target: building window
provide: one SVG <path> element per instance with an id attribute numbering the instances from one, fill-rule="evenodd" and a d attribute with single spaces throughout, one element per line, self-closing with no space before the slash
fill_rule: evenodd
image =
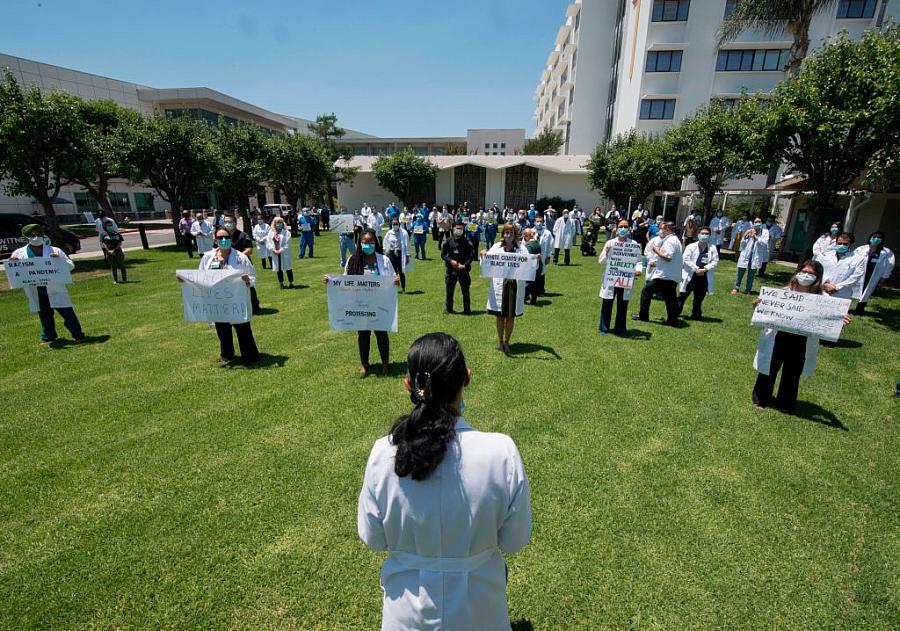
<path id="1" fill-rule="evenodd" d="M 491 147 L 490 148 L 490 143 L 485 143 L 485 149 L 490 149 Z"/>
<path id="2" fill-rule="evenodd" d="M 151 193 L 145 193 L 135 192 L 134 195 L 135 207 L 137 211 L 146 212 L 150 212 L 154 211 L 153 194 Z"/>
<path id="3" fill-rule="evenodd" d="M 672 120 L 674 117 L 675 99 L 644 99 L 641 101 L 640 114 L 640 120 Z"/>
<path id="4" fill-rule="evenodd" d="M 651 21 L 656 22 L 676 22 L 687 21 L 689 12 L 690 0 L 654 0 L 651 17 Z"/>
<path id="5" fill-rule="evenodd" d="M 680 72 L 683 52 L 679 50 L 673 51 L 648 51 L 645 70 L 647 72 Z"/>
<path id="6" fill-rule="evenodd" d="M 498 144 L 497 143 L 493 143 L 493 149 L 497 149 L 498 148 Z"/>
<path id="7" fill-rule="evenodd" d="M 505 151 L 501 151 L 500 154 L 501 156 L 505 156 L 506 154 L 506 152 Z"/>
<path id="8" fill-rule="evenodd" d="M 875 9 L 877 4 L 877 0 L 840 0 L 838 7 L 837 16 L 838 19 L 869 19 L 874 17 Z"/>
<path id="9" fill-rule="evenodd" d="M 506 147 L 506 143 L 500 143 L 500 147 L 501 149 L 505 149 Z"/>
<path id="10" fill-rule="evenodd" d="M 728 18 L 733 12 L 737 6 L 738 0 L 726 0 L 725 5 L 724 18 Z"/>
<path id="11" fill-rule="evenodd" d="M 747 72 L 752 71 L 783 71 L 789 60 L 789 51 L 785 49 L 771 49 L 767 50 L 732 50 L 720 51 L 717 58 L 716 71 L 724 71 L 728 72 L 735 71 Z"/>
<path id="12" fill-rule="evenodd" d="M 129 199 L 127 193 L 111 193 L 113 192 L 107 194 L 113 211 L 118 212 L 130 212 L 131 209 Z"/>
<path id="13" fill-rule="evenodd" d="M 99 207 L 99 205 L 94 197 L 90 193 L 82 192 L 75 192 L 74 196 L 77 209 L 80 212 L 95 212 Z"/>

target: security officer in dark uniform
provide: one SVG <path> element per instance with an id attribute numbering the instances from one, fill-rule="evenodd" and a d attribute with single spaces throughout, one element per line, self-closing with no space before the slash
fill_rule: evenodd
<path id="1" fill-rule="evenodd" d="M 442 247 L 441 256 L 446 265 L 445 283 L 446 287 L 446 313 L 455 313 L 453 308 L 455 288 L 458 282 L 461 289 L 463 301 L 463 313 L 467 315 L 471 314 L 470 303 L 470 287 L 471 281 L 470 274 L 471 264 L 475 255 L 471 242 L 465 235 L 465 222 L 458 221 L 453 224 L 451 235 L 444 243 Z"/>
<path id="2" fill-rule="evenodd" d="M 224 215 L 224 228 L 229 232 L 232 243 L 232 249 L 241 252 L 250 259 L 253 249 L 253 238 L 245 232 L 237 228 L 236 217 L 231 214 Z M 251 286 L 250 290 L 252 311 L 253 315 L 260 315 L 261 310 L 255 286 Z"/>

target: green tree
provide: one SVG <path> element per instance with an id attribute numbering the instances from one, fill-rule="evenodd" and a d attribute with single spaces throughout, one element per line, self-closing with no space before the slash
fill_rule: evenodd
<path id="1" fill-rule="evenodd" d="M 220 157 L 220 166 L 217 186 L 227 197 L 236 200 L 239 213 L 243 220 L 244 231 L 250 232 L 251 228 L 249 214 L 249 198 L 256 195 L 263 190 L 263 182 L 268 179 L 266 168 L 268 153 L 268 145 L 267 138 L 257 126 L 247 124 L 231 125 L 221 122 L 216 129 L 215 139 Z"/>
<path id="2" fill-rule="evenodd" d="M 327 146 L 317 137 L 298 134 L 274 136 L 269 142 L 267 162 L 267 171 L 274 184 L 283 191 L 292 207 L 297 208 L 299 203 L 304 201 L 312 195 L 320 194 L 324 182 L 329 182 L 334 168 Z"/>
<path id="3" fill-rule="evenodd" d="M 79 157 L 84 135 L 84 127 L 80 114 L 80 99 L 63 93 L 44 94 L 35 86 L 24 91 L 7 69 L 0 87 L 0 176 L 8 180 L 5 187 L 7 194 L 30 196 L 40 204 L 46 218 L 48 233 L 54 245 L 62 246 L 58 220 L 53 204 L 62 186 L 69 183 L 65 174 L 71 172 Z"/>
<path id="4" fill-rule="evenodd" d="M 423 192 L 434 180 L 439 170 L 437 166 L 422 157 L 416 156 L 410 148 L 392 155 L 381 156 L 373 162 L 372 170 L 378 184 L 398 197 L 404 206 L 411 207 L 423 196 Z"/>
<path id="5" fill-rule="evenodd" d="M 827 211 L 834 206 L 838 193 L 852 188 L 854 183 L 890 185 L 889 179 L 897 175 L 896 167 L 900 151 L 900 28 L 892 26 L 883 31 L 868 30 L 856 43 L 843 33 L 807 59 L 800 74 L 776 86 L 770 106 L 762 111 L 761 120 L 748 139 L 749 144 L 764 155 L 775 156 L 787 166 L 787 172 L 806 175 L 806 189 L 812 192 L 812 205 L 806 235 L 806 254 L 823 229 Z"/>
<path id="6" fill-rule="evenodd" d="M 545 127 L 533 138 L 527 139 L 523 145 L 521 152 L 524 155 L 556 155 L 564 143 L 563 135 L 561 131 L 553 130 L 549 127 Z"/>
<path id="7" fill-rule="evenodd" d="M 645 204 L 648 198 L 657 190 L 674 188 L 677 184 L 677 178 L 673 171 L 671 163 L 666 156 L 667 142 L 664 136 L 639 134 L 634 129 L 626 133 L 618 136 L 607 146 L 600 145 L 593 153 L 587 165 L 591 186 L 619 205 L 627 205 L 630 196 L 635 202 Z"/>
<path id="8" fill-rule="evenodd" d="M 352 154 L 347 150 L 346 145 L 343 149 L 335 142 L 346 134 L 346 130 L 337 125 L 337 116 L 333 113 L 318 115 L 314 123 L 309 123 L 307 126 L 312 135 L 320 139 L 327 149 L 333 168 L 331 176 L 327 181 L 323 182 L 323 189 L 319 195 L 327 206 L 331 205 L 332 189 L 337 182 L 347 183 L 351 182 L 358 171 L 358 167 L 352 167 L 338 164 L 339 158 L 346 163 L 352 159 Z"/>

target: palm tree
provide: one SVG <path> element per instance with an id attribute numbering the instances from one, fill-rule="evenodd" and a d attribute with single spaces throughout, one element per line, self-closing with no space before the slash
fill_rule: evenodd
<path id="1" fill-rule="evenodd" d="M 810 24 L 814 16 L 834 6 L 837 0 L 736 0 L 736 6 L 729 16 L 724 20 L 718 32 L 718 46 L 735 39 L 743 30 L 756 29 L 768 35 L 788 33 L 792 36 L 793 42 L 789 52 L 789 59 L 786 69 L 790 76 L 798 74 L 803 61 L 808 53 L 810 44 L 809 33 Z"/>

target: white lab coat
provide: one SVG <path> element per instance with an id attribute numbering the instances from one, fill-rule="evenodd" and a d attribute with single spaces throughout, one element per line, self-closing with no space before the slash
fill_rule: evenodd
<path id="1" fill-rule="evenodd" d="M 486 310 L 500 313 L 502 305 L 503 285 L 506 279 L 500 278 L 489 278 L 490 283 Z M 516 280 L 517 285 L 515 314 L 517 317 L 524 314 L 524 305 L 526 281 L 522 280 Z M 502 243 L 495 243 L 487 252 L 491 254 L 499 254 L 505 251 L 503 247 Z M 530 255 L 524 245 L 519 244 L 514 252 L 519 254 Z"/>
<path id="2" fill-rule="evenodd" d="M 269 255 L 267 241 L 270 228 L 267 224 L 263 223 L 262 225 L 258 224 L 253 227 L 252 235 L 256 243 L 258 253 L 261 260 L 266 259 Z"/>
<path id="3" fill-rule="evenodd" d="M 409 235 L 407 231 L 401 227 L 396 235 L 390 228 L 382 239 L 382 249 L 386 252 L 399 249 L 401 253 L 401 261 L 403 265 L 403 272 L 405 273 L 412 268 L 412 258 L 410 254 L 410 244 Z"/>
<path id="4" fill-rule="evenodd" d="M 619 241 L 618 236 L 604 244 L 597 261 L 602 265 L 606 263 L 610 249 L 616 241 Z M 604 287 L 601 282 L 600 298 L 605 299 L 612 299 L 615 295 L 615 288 L 611 287 Z M 623 288 L 623 301 L 629 301 L 633 291 L 633 288 Z M 635 267 L 636 274 L 642 273 L 643 269 L 642 263 L 638 261 Z M 627 238 L 620 242 L 626 243 L 630 242 L 639 245 L 634 240 Z"/>
<path id="5" fill-rule="evenodd" d="M 249 282 L 251 286 L 255 285 L 256 279 L 255 270 L 249 257 L 231 247 L 227 260 L 224 261 L 224 265 L 218 269 L 238 270 L 249 276 Z M 211 270 L 218 251 L 218 248 L 204 254 L 200 261 L 198 268 L 200 270 Z"/>
<path id="6" fill-rule="evenodd" d="M 727 216 L 723 215 L 721 217 L 717 216 L 713 217 L 710 223 L 711 236 L 709 241 L 709 245 L 720 246 L 724 243 L 724 236 L 730 222 Z"/>
<path id="7" fill-rule="evenodd" d="M 783 229 L 777 224 L 773 224 L 771 227 L 764 225 L 764 230 L 766 230 L 768 234 L 766 261 L 774 260 L 776 241 L 783 235 Z"/>
<path id="8" fill-rule="evenodd" d="M 856 287 L 864 281 L 865 271 L 867 262 L 865 258 L 856 255 L 856 251 L 846 253 L 842 258 L 838 259 L 836 251 L 830 250 L 821 256 L 814 259 L 821 263 L 824 269 L 823 284 L 830 283 L 836 286 L 837 290 L 829 295 L 838 298 L 852 298 Z"/>
<path id="9" fill-rule="evenodd" d="M 686 247 L 683 254 L 682 279 L 680 290 L 681 292 L 685 291 L 688 284 L 692 279 L 697 268 L 696 263 L 699 253 L 699 242 L 693 242 Z M 716 246 L 708 245 L 708 253 L 707 262 L 705 266 L 708 283 L 708 294 L 714 293 L 714 269 L 717 267 L 719 260 L 718 250 Z"/>
<path id="10" fill-rule="evenodd" d="M 760 268 L 762 264 L 768 260 L 768 232 L 762 228 L 759 234 L 754 237 L 750 237 L 745 233 L 742 237 L 740 245 L 740 252 L 737 264 L 738 268 L 748 268 L 756 270 Z"/>
<path id="11" fill-rule="evenodd" d="M 648 260 L 647 280 L 663 279 L 678 282 L 682 277 L 682 243 L 675 234 L 671 234 L 664 240 L 660 234 L 649 241 L 645 249 L 644 253 Z M 658 246 L 671 259 L 667 261 L 659 257 L 653 250 L 654 245 Z M 650 265 L 651 261 L 654 265 Z"/>
<path id="12" fill-rule="evenodd" d="M 864 286 L 864 275 L 857 285 L 854 289 L 853 298 L 866 303 L 871 297 L 881 279 L 887 280 L 891 277 L 895 264 L 895 254 L 888 248 L 883 246 L 878 260 L 868 284 Z M 870 246 L 867 244 L 857 248 L 854 252 L 854 256 L 860 257 L 865 261 L 864 266 L 864 271 L 868 263 L 868 255 Z"/>
<path id="13" fill-rule="evenodd" d="M 374 212 L 368 217 L 367 222 L 367 226 L 373 229 L 376 233 L 380 235 L 382 228 L 384 224 L 384 216 L 379 212 Z"/>
<path id="14" fill-rule="evenodd" d="M 544 265 L 544 271 L 546 275 L 547 265 L 552 257 L 554 246 L 554 241 L 555 241 L 553 233 L 545 227 L 540 233 L 538 237 L 539 242 Z"/>
<path id="15" fill-rule="evenodd" d="M 771 361 L 775 343 L 775 340 L 778 330 L 771 328 L 764 328 L 761 332 L 759 337 L 757 350 L 754 358 L 753 367 L 759 372 L 765 375 L 769 375 L 771 368 Z M 804 367 L 801 375 L 807 377 L 812 376 L 816 365 L 819 342 L 818 338 L 811 336 L 806 336 L 807 338 Z"/>
<path id="16" fill-rule="evenodd" d="M 555 221 L 553 229 L 554 241 L 554 247 L 558 249 L 571 249 L 575 234 L 575 226 L 574 221 L 570 218 L 568 219 L 561 217 Z"/>
<path id="17" fill-rule="evenodd" d="M 819 237 L 814 243 L 812 250 L 814 259 L 823 255 L 833 247 L 836 241 L 830 234 L 826 234 Z"/>
<path id="18" fill-rule="evenodd" d="M 266 245 L 273 262 L 272 271 L 288 271 L 292 270 L 292 239 L 289 228 L 285 227 L 279 234 L 273 228 L 267 235 Z M 276 237 L 280 237 L 280 244 L 279 248 L 283 251 L 280 255 L 275 253 L 276 245 Z"/>
<path id="19" fill-rule="evenodd" d="M 206 219 L 199 221 L 195 219 L 191 226 L 190 233 L 195 237 L 198 253 L 203 254 L 214 248 L 214 231 L 213 227 Z"/>
<path id="20" fill-rule="evenodd" d="M 382 629 L 493 631 L 510 628 L 506 598 L 506 566 L 500 552 L 515 553 L 529 542 L 531 535 L 531 513 L 529 483 L 516 445 L 508 435 L 475 431 L 461 416 L 456 423 L 456 434 L 437 469 L 422 481 L 394 474 L 395 448 L 386 436 L 375 443 L 369 457 L 358 502 L 357 525 L 360 538 L 373 550 L 389 550 L 381 570 L 380 583 L 384 594 Z"/>
<path id="21" fill-rule="evenodd" d="M 73 306 L 65 284 L 47 284 L 46 289 L 51 308 L 69 308 Z M 33 286 L 24 286 L 23 290 L 28 300 L 29 308 L 32 313 L 38 312 L 40 308 L 37 287 Z M 53 253 L 64 259 L 71 270 L 74 269 L 74 263 L 61 249 L 45 244 L 42 249 L 42 254 L 40 258 L 49 258 Z M 13 251 L 9 259 L 23 260 L 28 258 L 27 245 Z"/>

